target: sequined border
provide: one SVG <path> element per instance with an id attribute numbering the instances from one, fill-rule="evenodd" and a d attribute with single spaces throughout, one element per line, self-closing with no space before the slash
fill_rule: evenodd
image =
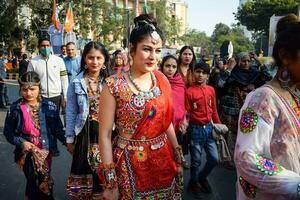
<path id="1" fill-rule="evenodd" d="M 262 172 L 263 172 L 267 175 L 271 175 L 269 176 L 275 175 L 283 171 L 283 170 L 282 166 L 278 163 L 274 163 L 271 159 L 266 158 L 259 155 L 256 155 L 256 165 L 258 169 Z"/>
<path id="2" fill-rule="evenodd" d="M 253 185 L 248 182 L 241 176 L 239 178 L 239 182 L 241 187 L 243 190 L 245 195 L 249 198 L 254 199 L 256 196 L 256 192 L 257 188 Z"/>
<path id="3" fill-rule="evenodd" d="M 248 107 L 244 110 L 243 110 L 240 121 L 240 128 L 241 132 L 245 133 L 249 133 L 253 131 L 256 127 L 258 123 L 258 116 L 254 110 L 252 108 Z"/>

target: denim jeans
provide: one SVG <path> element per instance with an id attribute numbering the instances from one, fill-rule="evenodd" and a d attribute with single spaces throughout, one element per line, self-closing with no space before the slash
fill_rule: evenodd
<path id="1" fill-rule="evenodd" d="M 189 125 L 188 132 L 190 135 L 190 141 L 191 163 L 191 182 L 194 183 L 204 180 L 209 175 L 213 168 L 217 165 L 218 161 L 218 152 L 217 148 L 216 143 L 212 136 L 212 125 L 210 122 L 209 124 L 202 126 L 203 125 L 191 124 Z M 201 158 L 203 150 L 204 149 L 206 153 L 206 162 L 204 168 L 200 171 L 201 162 Z"/>
<path id="2" fill-rule="evenodd" d="M 45 112 L 46 119 L 46 123 L 48 128 L 49 148 L 50 149 L 54 151 L 52 152 L 58 151 L 57 140 L 57 139 L 61 141 L 62 144 L 65 144 L 65 139 L 64 135 L 65 133 L 63 129 L 63 125 L 59 115 L 61 100 L 61 96 L 56 96 L 58 97 L 47 98 L 43 97 L 42 102 L 42 107 L 44 114 Z"/>

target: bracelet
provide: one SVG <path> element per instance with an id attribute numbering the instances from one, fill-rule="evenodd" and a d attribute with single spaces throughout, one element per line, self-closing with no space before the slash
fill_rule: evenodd
<path id="1" fill-rule="evenodd" d="M 176 163 L 177 166 L 182 166 L 184 161 L 184 157 L 183 155 L 182 148 L 179 146 L 175 148 L 174 153 L 174 159 Z"/>
<path id="2" fill-rule="evenodd" d="M 118 183 L 117 182 L 117 178 L 115 170 L 115 166 L 114 163 L 106 164 L 102 163 L 98 169 L 97 172 L 97 174 L 99 178 L 104 184 L 104 189 L 108 189 L 111 190 L 117 188 Z"/>

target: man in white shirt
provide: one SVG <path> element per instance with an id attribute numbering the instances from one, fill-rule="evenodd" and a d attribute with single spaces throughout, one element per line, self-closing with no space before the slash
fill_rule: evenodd
<path id="1" fill-rule="evenodd" d="M 50 38 L 48 34 L 40 38 L 38 42 L 40 55 L 37 56 L 30 61 L 28 67 L 27 71 L 35 71 L 39 75 L 41 82 L 41 86 L 42 106 L 44 106 L 44 110 L 46 115 L 46 121 L 47 125 L 55 124 L 56 127 L 63 127 L 59 114 L 61 104 L 64 107 L 66 104 L 66 100 L 68 84 L 68 78 L 67 73 L 63 59 L 57 56 L 51 54 L 51 47 Z M 65 143 L 65 139 L 63 135 L 59 135 L 56 133 L 52 133 L 51 137 L 54 136 L 62 142 Z M 55 149 L 57 149 L 56 140 L 53 140 L 53 146 L 50 141 L 50 148 L 54 149 L 54 154 L 56 151 Z"/>

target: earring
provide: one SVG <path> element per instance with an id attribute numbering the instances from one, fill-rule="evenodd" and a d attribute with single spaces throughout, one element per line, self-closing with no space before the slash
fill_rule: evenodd
<path id="1" fill-rule="evenodd" d="M 103 64 L 102 69 L 106 69 L 106 66 L 104 65 Z"/>
<path id="2" fill-rule="evenodd" d="M 86 65 L 85 64 L 84 69 L 87 69 L 89 67 Z"/>
<path id="3" fill-rule="evenodd" d="M 290 76 L 290 75 L 287 69 L 284 69 L 280 74 L 278 77 L 278 79 L 282 88 L 284 89 L 288 89 L 289 88 Z"/>

